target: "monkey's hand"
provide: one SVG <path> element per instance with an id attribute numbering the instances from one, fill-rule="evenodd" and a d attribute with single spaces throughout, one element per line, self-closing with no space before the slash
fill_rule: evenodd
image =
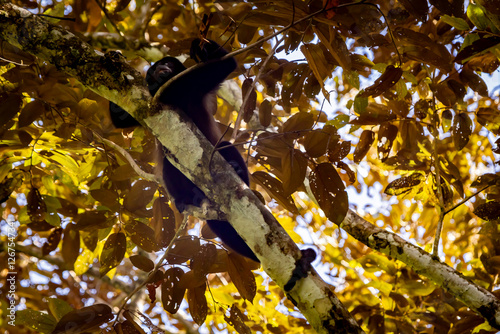
<path id="1" fill-rule="evenodd" d="M 227 51 L 215 42 L 211 40 L 202 40 L 197 38 L 191 43 L 190 55 L 192 59 L 199 63 L 221 58 L 227 54 Z"/>

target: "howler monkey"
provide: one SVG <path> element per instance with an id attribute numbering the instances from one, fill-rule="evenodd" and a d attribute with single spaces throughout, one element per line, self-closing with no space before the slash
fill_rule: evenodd
<path id="1" fill-rule="evenodd" d="M 192 42 L 191 51 L 191 57 L 204 65 L 177 78 L 164 90 L 158 100 L 161 104 L 182 110 L 195 124 L 213 145 L 217 144 L 222 135 L 213 117 L 216 106 L 214 102 L 215 95 L 214 91 L 236 67 L 235 58 L 219 59 L 228 53 L 216 43 L 210 40 L 202 42 L 199 38 Z M 182 212 L 187 205 L 200 206 L 206 195 L 165 158 L 163 158 L 162 169 L 162 175 L 169 194 L 173 197 L 177 209 Z M 147 72 L 146 79 L 151 96 L 154 96 L 162 85 L 172 78 L 187 69 L 178 59 L 171 57 L 165 57 L 151 66 Z M 238 253 L 255 261 L 259 262 L 256 256 L 234 229 L 227 221 L 209 220 L 207 222 L 210 228 L 225 244 Z M 244 160 L 236 148 L 228 142 L 222 142 L 217 146 L 222 148 L 218 151 L 234 169 L 242 180 L 248 185 L 249 181 L 248 171 Z M 118 128 L 136 126 L 140 124 L 130 115 L 116 104 L 110 102 L 110 114 L 113 124 Z"/>

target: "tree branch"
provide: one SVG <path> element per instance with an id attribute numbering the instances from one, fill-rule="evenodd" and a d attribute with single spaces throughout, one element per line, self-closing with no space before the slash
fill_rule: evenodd
<path id="1" fill-rule="evenodd" d="M 459 272 L 441 261 L 419 247 L 408 242 L 396 234 L 378 227 L 368 222 L 359 216 L 354 211 L 350 210 L 340 226 L 349 234 L 369 247 L 382 253 L 399 260 L 412 268 L 415 272 L 428 278 L 433 282 L 448 291 L 467 306 L 483 316 L 490 324 L 493 328 L 500 329 L 500 301 L 489 291 L 481 287 L 469 280 Z"/>

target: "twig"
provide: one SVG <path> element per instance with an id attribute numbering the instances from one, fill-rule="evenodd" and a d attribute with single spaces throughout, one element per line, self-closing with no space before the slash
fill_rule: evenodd
<path id="1" fill-rule="evenodd" d="M 106 145 L 110 146 L 120 153 L 130 164 L 134 171 L 142 178 L 146 180 L 156 182 L 161 184 L 160 180 L 156 176 L 156 175 L 148 173 L 142 170 L 137 164 L 130 154 L 124 149 L 118 145 L 111 141 L 107 139 L 100 137 L 101 141 L 105 143 Z"/>
<path id="2" fill-rule="evenodd" d="M 274 47 L 262 64 L 261 70 L 257 74 L 251 85 L 247 91 L 244 98 L 243 97 L 243 102 L 238 113 L 237 120 L 236 118 L 234 129 L 233 127 L 232 140 L 236 139 L 237 133 L 241 123 L 243 116 L 246 104 L 247 104 L 251 94 L 253 90 L 254 91 L 256 83 L 258 82 L 261 76 L 263 70 L 267 65 L 269 61 L 274 55 L 278 47 L 281 43 L 285 37 L 283 37 L 277 41 Z"/>
<path id="3" fill-rule="evenodd" d="M 162 257 L 158 261 L 155 266 L 153 270 L 150 272 L 148 277 L 153 277 L 154 275 L 159 269 L 163 264 L 163 262 L 167 257 L 175 242 L 178 238 L 185 227 L 187 225 L 188 215 L 185 215 L 182 223 L 179 227 L 174 236 L 170 242 Z M 127 303 L 132 297 L 135 294 L 139 291 L 148 283 L 148 279 L 146 279 L 129 294 L 124 300 L 122 305 L 117 313 L 117 317 L 116 318 L 115 323 L 118 321 L 120 313 L 122 312 L 125 307 Z"/>
<path id="4" fill-rule="evenodd" d="M 477 191 L 460 202 L 451 208 L 445 211 L 444 214 L 445 215 L 449 213 L 457 208 L 468 201 L 472 198 L 476 196 L 483 191 L 492 186 L 490 185 L 488 185 Z"/>

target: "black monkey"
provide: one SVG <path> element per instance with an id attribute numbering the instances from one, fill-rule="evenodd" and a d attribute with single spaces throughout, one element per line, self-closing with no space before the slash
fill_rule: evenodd
<path id="1" fill-rule="evenodd" d="M 191 71 L 171 82 L 158 99 L 161 104 L 182 110 L 195 124 L 214 146 L 222 136 L 213 116 L 216 106 L 213 102 L 215 97 L 214 91 L 237 66 L 236 61 L 231 57 L 223 60 L 219 59 L 228 53 L 216 43 L 212 41 L 202 42 L 196 38 L 191 45 L 191 58 L 205 64 L 195 70 Z M 177 209 L 182 212 L 186 205 L 200 206 L 205 197 L 204 193 L 166 159 L 163 157 L 162 175 L 169 194 L 173 197 Z M 150 93 L 153 97 L 162 85 L 172 78 L 187 69 L 178 59 L 171 57 L 165 57 L 151 66 L 147 72 L 146 79 Z M 253 252 L 244 241 L 227 221 L 209 220 L 207 222 L 212 231 L 229 247 L 238 253 L 255 261 L 260 262 Z M 218 151 L 234 169 L 244 182 L 249 186 L 249 177 L 247 168 L 244 160 L 236 148 L 228 142 L 222 142 L 217 146 L 222 148 Z M 135 119 L 114 103 L 110 102 L 110 114 L 113 124 L 118 128 L 130 127 L 140 125 Z"/>

